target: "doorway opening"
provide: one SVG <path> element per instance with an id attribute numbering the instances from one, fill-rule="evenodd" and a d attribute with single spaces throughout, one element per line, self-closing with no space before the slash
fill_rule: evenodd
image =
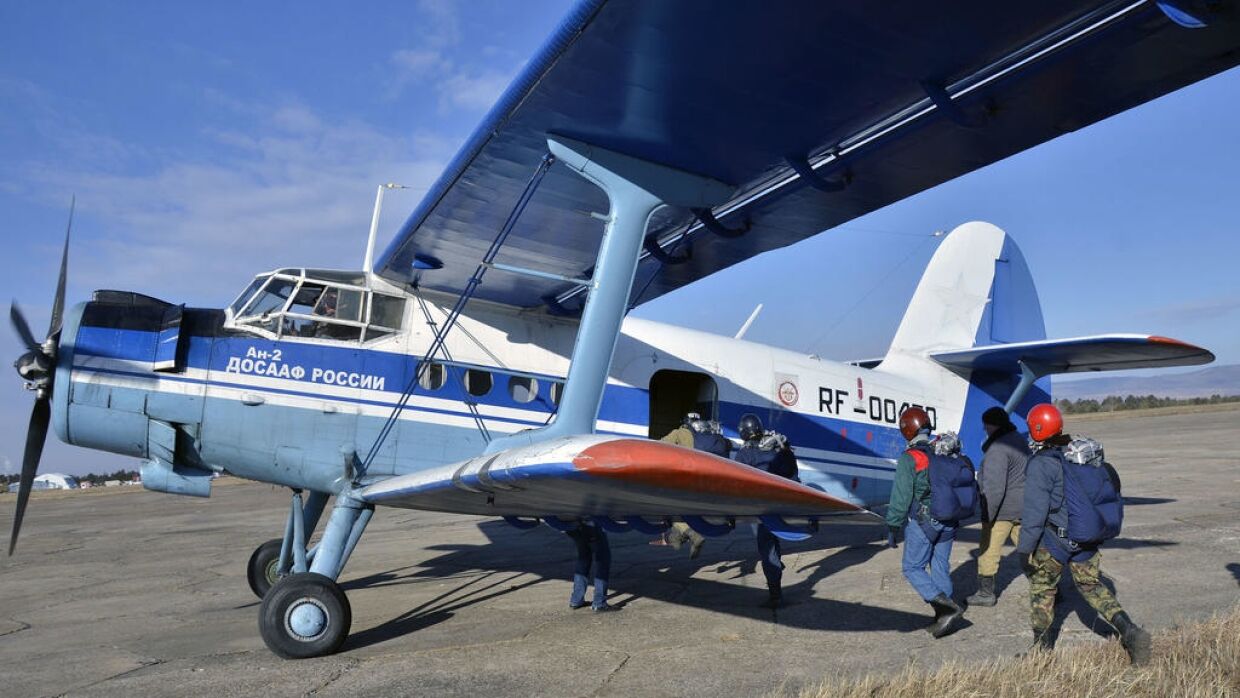
<path id="1" fill-rule="evenodd" d="M 718 391 L 714 379 L 709 375 L 702 373 L 664 369 L 656 372 L 650 380 L 649 437 L 653 439 L 661 438 L 680 425 L 688 412 L 696 412 L 705 419 L 718 419 Z"/>

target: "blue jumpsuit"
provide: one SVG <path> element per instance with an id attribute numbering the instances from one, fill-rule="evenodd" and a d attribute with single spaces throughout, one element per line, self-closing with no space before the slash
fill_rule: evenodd
<path id="1" fill-rule="evenodd" d="M 796 479 L 797 469 L 795 458 L 790 449 L 760 449 L 755 442 L 746 442 L 736 453 L 735 461 L 790 479 Z M 770 594 L 774 598 L 779 598 L 782 593 L 781 588 L 783 565 L 781 558 L 782 553 L 779 539 L 764 524 L 758 524 L 757 529 L 757 543 L 760 561 Z"/>

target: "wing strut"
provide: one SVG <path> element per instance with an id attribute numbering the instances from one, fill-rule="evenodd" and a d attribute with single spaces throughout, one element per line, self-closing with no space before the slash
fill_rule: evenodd
<path id="1" fill-rule="evenodd" d="M 656 209 L 666 204 L 698 209 L 723 203 L 731 194 L 734 188 L 718 181 L 561 136 L 549 135 L 548 146 L 553 155 L 606 193 L 611 204 L 576 339 L 567 379 L 555 422 L 548 426 L 491 441 L 486 452 L 491 453 L 555 438 L 593 432 L 621 324 L 628 309 L 628 301 L 650 218 Z"/>
<path id="2" fill-rule="evenodd" d="M 446 351 L 445 339 L 458 320 L 460 315 L 480 284 L 487 270 L 491 268 L 498 253 L 550 167 L 556 160 L 551 153 L 545 155 L 504 224 L 499 231 L 442 325 L 436 329 L 431 345 L 418 365 L 415 373 L 385 423 L 362 464 L 362 472 L 365 473 L 399 418 L 409 399 L 440 351 Z M 490 436 L 480 418 L 475 412 L 475 418 L 484 437 Z M 476 411 L 471 405 L 471 413 Z"/>

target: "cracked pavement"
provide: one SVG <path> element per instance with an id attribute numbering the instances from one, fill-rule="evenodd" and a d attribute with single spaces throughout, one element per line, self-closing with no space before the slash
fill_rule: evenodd
<path id="1" fill-rule="evenodd" d="M 567 607 L 574 546 L 562 535 L 544 527 L 522 532 L 493 519 L 380 509 L 341 579 L 353 609 L 352 636 L 337 656 L 291 663 L 269 654 L 257 633 L 258 603 L 246 585 L 244 567 L 253 548 L 282 531 L 288 494 L 270 486 L 224 479 L 208 501 L 133 490 L 35 493 L 16 556 L 0 561 L 0 685 L 5 696 L 82 695 L 326 696 L 431 694 L 520 696 L 753 695 L 835 676 L 897 671 L 908 665 L 1016 654 L 1028 645 L 1026 584 L 1011 557 L 1003 561 L 1000 606 L 967 612 L 968 627 L 937 643 L 922 631 L 929 613 L 899 574 L 899 552 L 883 548 L 883 527 L 831 526 L 810 541 L 785 546 L 787 607 L 773 612 L 756 607 L 765 594 L 752 537 L 744 527 L 725 539 L 711 539 L 697 561 L 636 534 L 613 535 L 612 602 L 624 610 L 600 616 Z M 1098 419 L 1069 419 L 1069 429 L 1100 438 L 1123 477 L 1128 506 L 1123 537 L 1105 551 L 1104 566 L 1134 620 L 1154 629 L 1205 616 L 1237 602 L 1240 580 L 1240 458 L 1234 454 L 1240 408 L 1185 414 L 1130 413 Z M 1060 643 L 1100 642 L 1105 629 L 1073 592 L 1067 592 Z M 958 597 L 972 592 L 977 526 L 962 531 L 953 555 Z M 0 522 L 11 519 L 15 496 L 0 494 Z"/>

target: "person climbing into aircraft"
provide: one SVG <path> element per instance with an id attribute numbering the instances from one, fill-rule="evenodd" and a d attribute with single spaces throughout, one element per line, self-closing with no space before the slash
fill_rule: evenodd
<path id="1" fill-rule="evenodd" d="M 987 436 L 982 446 L 983 457 L 978 478 L 980 483 L 982 528 L 978 552 L 977 592 L 967 598 L 967 605 L 989 607 L 997 604 L 996 578 L 1004 544 L 1010 538 L 1014 546 L 1019 541 L 1021 512 L 1024 496 L 1025 467 L 1030 455 L 1026 439 L 1016 428 L 1003 408 L 996 406 L 985 411 L 980 418 Z"/>
<path id="2" fill-rule="evenodd" d="M 1147 664 L 1151 653 L 1151 636 L 1132 621 L 1102 580 L 1100 545 L 1120 532 L 1123 514 L 1119 485 L 1103 457 L 1101 444 L 1091 439 L 1075 439 L 1063 432 L 1063 417 L 1055 406 L 1043 403 L 1032 408 L 1026 417 L 1034 452 L 1027 465 L 1018 552 L 1030 584 L 1031 621 L 1035 650 L 1051 650 L 1054 643 L 1052 625 L 1058 584 L 1066 566 L 1079 592 L 1093 609 L 1119 633 L 1121 642 L 1133 664 Z"/>
<path id="3" fill-rule="evenodd" d="M 909 407 L 899 417 L 900 434 L 907 440 L 907 450 L 899 457 L 886 516 L 889 529 L 888 546 L 897 548 L 896 537 L 903 530 L 905 543 L 902 559 L 903 574 L 917 593 L 933 608 L 935 616 L 927 629 L 934 638 L 941 638 L 955 630 L 965 610 L 954 600 L 950 569 L 950 555 L 959 521 L 974 514 L 977 501 L 977 488 L 970 459 L 960 453 L 959 439 L 951 431 L 932 441 L 932 424 L 927 412 L 919 407 Z"/>
<path id="4" fill-rule="evenodd" d="M 722 435 L 719 422 L 703 419 L 698 412 L 688 412 L 681 425 L 664 436 L 661 441 L 683 447 L 695 449 L 725 458 L 731 454 L 732 443 Z M 691 560 L 698 557 L 706 539 L 684 522 L 674 522 L 669 531 L 651 543 L 670 545 L 678 550 L 684 542 L 690 543 L 689 556 Z"/>
<path id="5" fill-rule="evenodd" d="M 739 420 L 737 431 L 743 442 L 735 457 L 736 461 L 788 479 L 798 480 L 798 468 L 794 454 L 784 435 L 771 431 L 765 431 L 760 419 L 752 413 L 747 413 Z M 757 545 L 761 564 L 768 588 L 768 599 L 759 605 L 765 608 L 777 608 L 782 605 L 782 553 L 779 539 L 763 524 L 757 524 L 756 529 Z"/>
<path id="6" fill-rule="evenodd" d="M 577 527 L 565 532 L 575 542 L 577 554 L 569 605 L 574 610 L 585 606 L 585 593 L 593 572 L 593 585 L 592 610 L 597 613 L 616 611 L 618 607 L 608 604 L 606 600 L 611 559 L 609 542 L 606 532 L 589 520 L 583 520 Z"/>

